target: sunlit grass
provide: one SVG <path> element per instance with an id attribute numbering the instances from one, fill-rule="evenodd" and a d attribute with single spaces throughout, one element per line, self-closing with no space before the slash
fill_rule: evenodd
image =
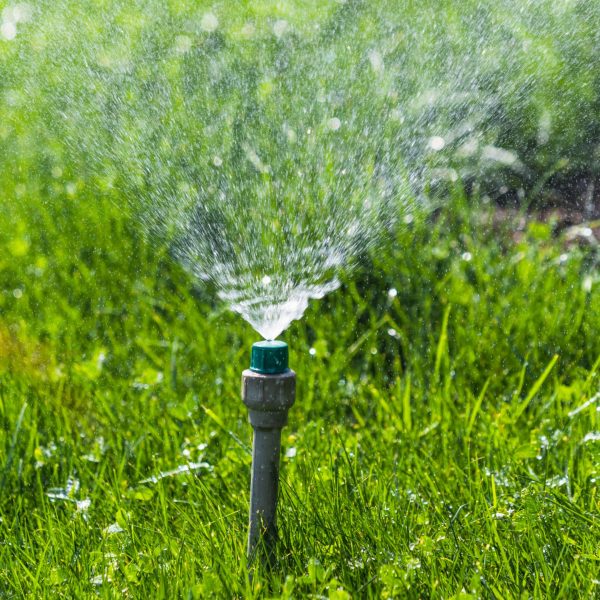
<path id="1" fill-rule="evenodd" d="M 600 4 L 592 2 L 424 2 L 420 3 L 316 2 L 170 3 L 84 2 L 37 2 L 31 20 L 15 19 L 14 7 L 3 13 L 0 34 L 0 588 L 0 598 L 233 598 L 592 598 L 600 595 L 600 510 L 597 481 L 600 474 L 600 256 L 595 235 L 566 234 L 552 219 L 500 218 L 486 195 L 512 193 L 525 205 L 540 201 L 564 173 L 594 195 L 598 131 L 597 35 Z M 161 245 L 146 243 L 135 221 L 123 212 L 129 199 L 120 184 L 162 196 L 162 171 L 140 170 L 126 140 L 160 167 L 174 165 L 172 181 L 214 179 L 213 168 L 229 169 L 243 203 L 254 193 L 250 182 L 265 176 L 238 152 L 242 171 L 224 153 L 248 136 L 268 163 L 284 158 L 290 139 L 268 124 L 295 120 L 303 130 L 308 107 L 325 133 L 333 117 L 341 122 L 332 155 L 342 148 L 386 163 L 376 144 L 387 143 L 389 182 L 413 181 L 439 200 L 436 214 L 406 213 L 403 227 L 366 256 L 338 290 L 315 304 L 284 334 L 298 378 L 297 401 L 283 434 L 279 561 L 274 570 L 248 579 L 245 559 L 251 432 L 239 394 L 240 376 L 257 333 L 218 303 L 213 288 L 197 288 Z M 314 159 L 319 174 L 325 169 L 308 145 L 279 175 L 290 187 L 289 210 L 298 209 L 295 197 L 313 198 L 295 168 Z M 371 126 L 362 141 L 346 131 L 342 122 L 357 115 Z M 422 167 L 449 185 L 448 193 L 420 178 Z M 286 93 L 274 93 L 292 65 L 298 71 Z M 458 182 L 462 177 L 473 189 L 469 204 Z M 137 64 L 128 91 L 120 77 Z M 160 125 L 162 145 L 155 144 L 152 125 Z M 155 92 L 176 91 L 161 105 Z"/>
<path id="2" fill-rule="evenodd" d="M 223 311 L 206 290 L 194 292 L 184 274 L 167 257 L 142 243 L 112 203 L 96 200 L 76 203 L 60 195 L 51 203 L 6 203 L 0 230 L 0 417 L 3 425 L 0 435 L 0 588 L 5 597 L 247 597 L 299 597 L 314 594 L 332 598 L 395 597 L 592 597 L 598 593 L 599 510 L 597 488 L 599 472 L 600 293 L 597 250 L 568 245 L 548 224 L 531 222 L 516 240 L 511 222 L 493 226 L 492 212 L 469 212 L 458 189 L 450 205 L 434 219 L 415 218 L 384 256 L 366 259 L 356 279 L 310 309 L 284 336 L 291 346 L 291 364 L 298 374 L 298 398 L 283 437 L 279 564 L 272 574 L 259 573 L 249 584 L 244 560 L 249 477 L 251 432 L 239 394 L 239 379 L 256 335 L 236 316 Z M 168 474 L 188 464 L 190 473 Z"/>

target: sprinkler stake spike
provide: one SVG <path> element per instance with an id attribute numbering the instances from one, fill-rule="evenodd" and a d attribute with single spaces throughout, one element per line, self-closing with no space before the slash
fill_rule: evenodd
<path id="1" fill-rule="evenodd" d="M 252 368 L 244 371 L 242 375 L 242 400 L 248 408 L 249 420 L 254 430 L 253 445 L 248 544 L 248 558 L 250 565 L 259 553 L 264 552 L 263 560 L 266 566 L 272 566 L 274 559 L 274 551 L 277 538 L 276 513 L 279 477 L 281 430 L 287 423 L 287 414 L 295 399 L 295 373 L 287 367 L 287 345 L 285 349 L 285 360 L 281 362 L 282 342 L 272 343 L 261 342 L 253 346 L 253 364 L 256 353 L 267 353 L 263 358 L 267 364 L 277 363 L 277 369 L 269 369 L 269 373 L 262 373 Z"/>

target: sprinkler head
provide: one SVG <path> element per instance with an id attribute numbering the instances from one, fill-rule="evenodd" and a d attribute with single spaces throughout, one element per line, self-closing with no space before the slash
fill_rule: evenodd
<path id="1" fill-rule="evenodd" d="M 257 373 L 266 374 L 280 374 L 288 371 L 288 346 L 285 342 L 279 341 L 262 341 L 253 344 L 251 354 L 251 359 L 250 370 Z"/>
<path id="2" fill-rule="evenodd" d="M 250 369 L 245 370 L 242 375 L 242 399 L 248 410 L 249 421 L 254 430 L 253 443 L 248 548 L 248 558 L 250 567 L 259 553 L 265 567 L 270 568 L 274 563 L 277 536 L 276 513 L 279 479 L 279 469 L 281 442 L 281 430 L 287 423 L 288 411 L 295 401 L 296 375 L 288 366 L 288 345 L 280 341 L 264 341 L 253 344 L 252 348 Z"/>

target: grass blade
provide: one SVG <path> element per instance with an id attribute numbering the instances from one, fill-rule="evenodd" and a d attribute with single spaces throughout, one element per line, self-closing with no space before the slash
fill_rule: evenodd
<path id="1" fill-rule="evenodd" d="M 543 372 L 533 385 L 525 398 L 518 406 L 513 416 L 513 420 L 517 421 L 529 405 L 532 400 L 538 392 L 552 370 L 558 360 L 559 356 L 555 354 Z"/>

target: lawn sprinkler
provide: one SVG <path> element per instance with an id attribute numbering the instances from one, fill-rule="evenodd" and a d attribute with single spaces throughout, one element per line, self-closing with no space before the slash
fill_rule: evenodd
<path id="1" fill-rule="evenodd" d="M 251 480 L 248 546 L 248 560 L 251 565 L 259 554 L 266 566 L 273 565 L 275 544 L 277 537 L 276 513 L 278 490 L 281 437 L 281 430 L 287 423 L 288 411 L 295 401 L 296 373 L 288 368 L 288 345 L 280 341 L 263 341 L 253 344 L 252 348 L 250 369 L 245 370 L 242 375 L 242 400 L 248 409 L 249 421 L 253 428 L 252 470 Z"/>

